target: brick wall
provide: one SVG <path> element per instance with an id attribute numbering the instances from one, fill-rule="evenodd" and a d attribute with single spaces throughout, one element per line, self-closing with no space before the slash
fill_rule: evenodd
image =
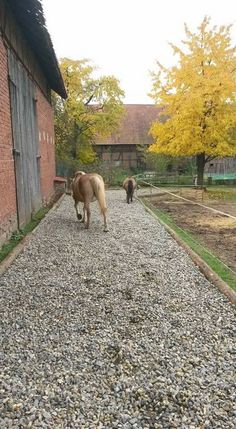
<path id="1" fill-rule="evenodd" d="M 7 56 L 7 52 L 0 35 L 0 245 L 6 240 L 17 227 L 16 191 L 15 186 L 15 181 L 14 164 L 12 148 L 13 148 L 12 141 L 11 123 L 10 104 L 9 96 L 8 77 Z"/>
<path id="2" fill-rule="evenodd" d="M 37 113 L 38 117 L 39 139 L 39 148 L 41 157 L 40 162 L 41 186 L 41 190 L 43 202 L 47 204 L 53 196 L 54 190 L 55 166 L 55 157 L 54 134 L 54 125 L 53 110 L 51 105 L 43 95 L 41 91 L 38 88 L 37 93 Z"/>
<path id="3" fill-rule="evenodd" d="M 11 123 L 10 100 L 8 77 L 7 51 L 0 36 L 0 247 L 6 241 L 17 228 L 17 218 L 16 195 L 15 178 L 13 152 L 12 151 L 13 147 Z M 40 89 L 37 86 L 37 109 L 39 136 L 39 154 L 41 155 L 40 164 L 41 193 L 43 203 L 48 203 L 52 198 L 54 194 L 55 162 L 54 131 L 54 124 L 53 111 L 50 103 L 45 97 Z"/>

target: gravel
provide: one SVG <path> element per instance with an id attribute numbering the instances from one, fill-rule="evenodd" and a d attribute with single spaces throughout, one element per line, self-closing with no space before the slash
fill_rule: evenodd
<path id="1" fill-rule="evenodd" d="M 77 220 L 71 197 L 65 197 L 58 209 L 51 211 L 36 229 L 24 251 L 0 279 L 1 333 L 0 360 L 1 369 L 0 376 L 0 428 L 120 428 L 127 429 L 138 428 L 199 429 L 236 428 L 235 393 L 235 309 L 222 294 L 205 279 L 186 254 L 156 220 L 150 216 L 138 202 L 126 205 L 124 191 L 107 191 L 109 232 L 103 233 L 102 220 L 96 205 L 92 204 L 91 228 L 87 231 Z"/>

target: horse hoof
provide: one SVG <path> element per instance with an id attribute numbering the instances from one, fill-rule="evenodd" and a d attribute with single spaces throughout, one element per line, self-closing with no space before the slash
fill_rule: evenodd
<path id="1" fill-rule="evenodd" d="M 104 232 L 108 232 L 109 231 L 108 228 L 104 228 L 103 230 Z"/>
<path id="2" fill-rule="evenodd" d="M 77 216 L 78 220 L 81 221 L 82 219 L 82 215 L 78 213 Z"/>

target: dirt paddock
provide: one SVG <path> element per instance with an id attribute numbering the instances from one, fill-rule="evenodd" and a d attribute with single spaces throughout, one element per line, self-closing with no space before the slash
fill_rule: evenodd
<path id="1" fill-rule="evenodd" d="M 207 209 L 180 199 L 166 193 L 150 197 L 150 202 L 157 208 L 166 213 L 168 213 L 177 225 L 185 230 L 195 236 L 200 243 L 214 254 L 227 265 L 236 272 L 236 220 L 214 212 Z M 190 190 L 179 190 L 177 195 L 179 195 L 221 211 L 232 215 L 236 217 L 236 202 L 209 199 L 206 193 L 202 194 L 202 191 Z M 177 192 L 172 190 L 172 192 Z"/>

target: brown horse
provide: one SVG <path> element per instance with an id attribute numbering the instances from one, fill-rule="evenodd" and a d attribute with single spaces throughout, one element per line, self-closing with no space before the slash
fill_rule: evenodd
<path id="1" fill-rule="evenodd" d="M 104 218 L 104 231 L 108 231 L 107 227 L 106 212 L 107 210 L 105 198 L 105 187 L 103 179 L 101 176 L 95 173 L 89 173 L 87 174 L 81 171 L 77 171 L 72 183 L 72 195 L 74 199 L 75 204 L 75 208 L 78 220 L 85 223 L 85 228 L 88 229 L 89 228 L 91 213 L 89 204 L 97 199 L 100 207 L 101 208 L 101 212 Z M 83 217 L 78 211 L 78 206 L 79 202 L 84 202 L 83 211 Z M 87 222 L 86 219 L 86 214 L 87 216 Z"/>
<path id="2" fill-rule="evenodd" d="M 132 203 L 133 199 L 134 191 L 137 187 L 137 185 L 135 179 L 133 177 L 129 177 L 125 179 L 123 183 L 123 187 L 126 191 L 127 197 L 127 203 L 129 204 L 130 200 Z"/>

